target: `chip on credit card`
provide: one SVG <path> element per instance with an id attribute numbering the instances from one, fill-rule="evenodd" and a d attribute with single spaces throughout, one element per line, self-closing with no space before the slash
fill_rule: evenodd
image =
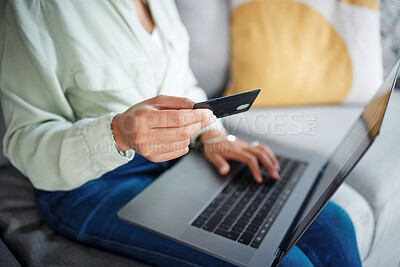
<path id="1" fill-rule="evenodd" d="M 245 92 L 227 96 L 216 98 L 201 102 L 196 103 L 193 105 L 193 109 L 210 109 L 214 114 L 218 118 L 220 118 L 240 113 L 248 111 L 262 89 L 256 89 L 249 91 Z"/>

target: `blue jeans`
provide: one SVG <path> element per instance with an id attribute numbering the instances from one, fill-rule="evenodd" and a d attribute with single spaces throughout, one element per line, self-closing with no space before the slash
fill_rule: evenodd
<path id="1" fill-rule="evenodd" d="M 72 191 L 63 191 L 49 192 L 37 190 L 35 193 L 39 210 L 43 218 L 56 232 L 79 242 L 133 258 L 157 266 L 233 266 L 228 263 L 214 257 L 139 228 L 120 220 L 117 216 L 117 211 L 148 185 L 160 174 L 174 163 L 170 162 L 154 163 L 136 154 L 134 159 L 129 163 L 114 170 Z M 361 266 L 353 226 L 346 213 L 333 203 L 329 203 L 318 218 L 282 262 L 281 266 Z"/>

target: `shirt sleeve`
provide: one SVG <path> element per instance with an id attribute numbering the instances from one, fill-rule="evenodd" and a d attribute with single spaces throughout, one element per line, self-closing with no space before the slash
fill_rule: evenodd
<path id="1" fill-rule="evenodd" d="M 0 34 L 0 89 L 2 106 L 7 129 L 3 142 L 4 146 L 4 154 L 9 158 L 13 165 L 29 178 L 34 186 L 39 189 L 49 191 L 74 189 L 126 163 L 133 158 L 133 153 L 128 157 L 120 156 L 114 144 L 110 131 L 112 114 L 105 114 L 97 118 L 87 118 L 75 122 L 74 113 L 66 98 L 62 83 L 65 78 L 61 76 L 63 64 L 51 37 L 51 31 L 46 23 L 46 17 L 41 11 L 41 0 L 30 3 L 29 7 L 22 1 L 9 1 L 1 19 Z"/>

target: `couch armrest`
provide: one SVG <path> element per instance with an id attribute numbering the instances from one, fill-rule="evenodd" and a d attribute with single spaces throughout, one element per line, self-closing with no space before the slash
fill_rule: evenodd
<path id="1" fill-rule="evenodd" d="M 380 134 L 365 156 L 350 174 L 346 182 L 359 192 L 369 203 L 374 214 L 375 228 L 373 241 L 370 252 L 365 266 L 396 266 L 400 260 L 400 256 L 394 247 L 398 247 L 400 243 L 400 233 L 397 228 L 400 222 L 400 215 L 398 207 L 398 203 L 400 203 L 400 167 L 399 163 L 400 139 L 400 125 L 398 122 L 398 115 L 400 112 L 400 90 L 396 89 L 389 104 Z"/>
<path id="2" fill-rule="evenodd" d="M 0 266 L 16 267 L 20 267 L 21 266 L 10 251 L 9 250 L 8 248 L 0 238 Z"/>
<path id="3" fill-rule="evenodd" d="M 400 191 L 400 179 L 398 179 L 400 172 L 400 165 L 398 164 L 400 147 L 400 125 L 398 122 L 398 114 L 400 114 L 400 90 L 395 90 L 389 104 L 385 117 L 380 134 L 368 152 L 365 156 L 351 173 L 346 181 L 354 188 L 356 189 L 370 202 L 371 206 L 377 208 L 385 204 L 392 196 Z"/>

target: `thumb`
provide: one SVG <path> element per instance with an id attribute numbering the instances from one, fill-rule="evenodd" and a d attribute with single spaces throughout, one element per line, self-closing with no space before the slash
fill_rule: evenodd
<path id="1" fill-rule="evenodd" d="M 158 108 L 163 109 L 192 109 L 195 102 L 194 102 L 188 98 L 182 97 L 171 96 L 163 95 L 159 95 L 155 97 L 154 97 L 150 100 L 152 104 L 156 105 Z"/>
<path id="2" fill-rule="evenodd" d="M 221 175 L 225 175 L 229 173 L 230 169 L 230 166 L 226 159 L 225 159 L 219 154 L 213 154 L 208 157 L 209 161 L 213 164 Z"/>

